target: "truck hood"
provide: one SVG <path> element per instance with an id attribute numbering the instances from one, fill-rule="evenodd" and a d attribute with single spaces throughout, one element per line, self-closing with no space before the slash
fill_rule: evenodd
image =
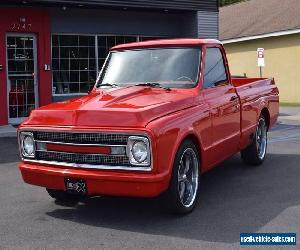
<path id="1" fill-rule="evenodd" d="M 160 88 L 155 88 L 136 86 L 131 87 L 113 88 L 97 90 L 86 96 L 75 99 L 50 104 L 32 111 L 30 117 L 22 125 L 55 126 L 78 126 L 101 127 L 144 127 L 153 120 L 169 114 L 195 105 L 195 99 L 194 89 L 173 89 L 170 91 Z"/>

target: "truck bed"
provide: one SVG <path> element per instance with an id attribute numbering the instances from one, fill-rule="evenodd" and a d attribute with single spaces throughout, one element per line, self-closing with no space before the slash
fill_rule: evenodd
<path id="1" fill-rule="evenodd" d="M 249 137 L 254 133 L 256 125 L 257 117 L 260 113 L 261 107 L 264 103 L 268 103 L 268 117 L 267 121 L 268 123 L 268 127 L 270 127 L 276 122 L 279 111 L 278 90 L 276 86 L 273 78 L 232 78 L 232 83 L 235 87 L 238 94 L 240 98 L 241 112 L 241 126 L 242 140 L 241 145 L 247 145 L 247 141 Z"/>
<path id="2" fill-rule="evenodd" d="M 274 79 L 270 78 L 232 78 L 232 83 L 235 87 L 239 87 L 247 85 L 253 85 L 255 83 L 259 84 L 257 83 L 263 82 L 263 84 L 267 81 L 271 81 Z"/>

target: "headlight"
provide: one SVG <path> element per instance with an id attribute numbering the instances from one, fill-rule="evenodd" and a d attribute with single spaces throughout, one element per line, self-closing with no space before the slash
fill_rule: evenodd
<path id="1" fill-rule="evenodd" d="M 138 142 L 134 142 L 133 146 L 131 151 L 132 153 L 133 158 L 139 163 L 140 163 L 144 162 L 147 158 L 148 153 L 146 144 L 145 143 L 141 141 L 136 141 Z"/>
<path id="2" fill-rule="evenodd" d="M 33 136 L 34 135 L 30 132 L 21 132 L 20 135 L 20 143 L 22 156 L 32 158 L 35 156 L 35 144 Z"/>
<path id="3" fill-rule="evenodd" d="M 128 139 L 127 152 L 130 162 L 132 165 L 141 166 L 149 166 L 151 162 L 150 144 L 148 138 L 139 136 L 130 136 Z"/>

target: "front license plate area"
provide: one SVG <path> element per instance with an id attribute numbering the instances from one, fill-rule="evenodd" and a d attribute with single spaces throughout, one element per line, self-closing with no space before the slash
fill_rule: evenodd
<path id="1" fill-rule="evenodd" d="M 81 179 L 77 179 L 67 178 L 65 180 L 65 187 L 67 192 L 75 194 L 86 195 L 87 193 L 87 186 L 85 181 Z"/>

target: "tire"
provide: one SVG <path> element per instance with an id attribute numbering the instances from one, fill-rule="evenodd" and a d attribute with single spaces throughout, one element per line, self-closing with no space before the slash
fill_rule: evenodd
<path id="1" fill-rule="evenodd" d="M 255 134 L 252 142 L 248 147 L 241 151 L 241 156 L 244 162 L 248 165 L 252 165 L 256 166 L 261 165 L 264 161 L 266 156 L 267 144 L 267 126 L 265 116 L 261 115 L 258 121 L 258 122 Z"/>
<path id="2" fill-rule="evenodd" d="M 46 189 L 50 197 L 54 198 L 56 203 L 60 205 L 69 206 L 75 206 L 79 201 L 81 197 L 79 195 L 71 194 L 61 190 L 47 189 Z"/>
<path id="3" fill-rule="evenodd" d="M 199 188 L 199 180 L 200 172 L 199 155 L 197 149 L 192 141 L 186 139 L 181 145 L 176 154 L 172 172 L 172 175 L 168 190 L 166 192 L 163 197 L 164 201 L 164 207 L 170 212 L 178 214 L 187 214 L 191 212 L 194 208 L 196 204 L 198 198 Z"/>

